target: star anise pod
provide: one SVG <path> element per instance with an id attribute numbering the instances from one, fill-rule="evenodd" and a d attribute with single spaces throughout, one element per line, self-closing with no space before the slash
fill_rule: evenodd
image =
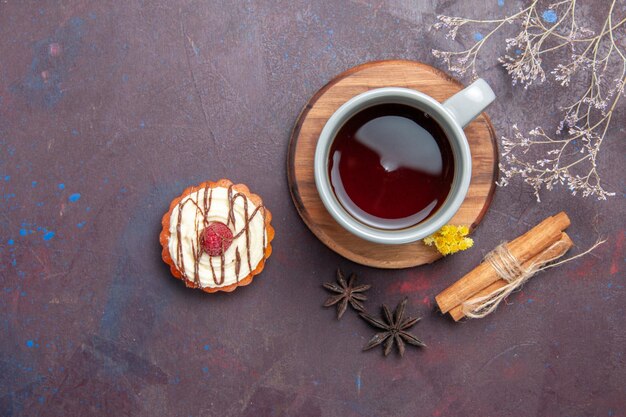
<path id="1" fill-rule="evenodd" d="M 328 307 L 337 304 L 337 319 L 339 320 L 345 312 L 349 303 L 354 309 L 360 312 L 365 311 L 363 304 L 360 302 L 367 300 L 367 298 L 363 293 L 371 287 L 370 285 L 364 285 L 354 286 L 357 275 L 352 272 L 347 283 L 341 269 L 337 269 L 337 281 L 338 285 L 334 283 L 324 283 L 323 287 L 330 291 L 337 293 L 337 295 L 333 295 L 328 298 L 324 304 L 324 307 Z"/>
<path id="2" fill-rule="evenodd" d="M 406 330 L 415 325 L 421 319 L 408 317 L 404 318 L 405 307 L 408 300 L 406 297 L 397 307 L 393 316 L 387 306 L 383 304 L 382 308 L 384 315 L 384 320 L 380 320 L 371 316 L 365 312 L 360 313 L 361 317 L 374 327 L 385 330 L 374 335 L 362 350 L 368 350 L 379 345 L 384 343 L 383 350 L 385 357 L 390 353 L 394 343 L 396 344 L 401 357 L 405 354 L 405 342 L 418 347 L 426 347 L 424 343 L 408 332 Z"/>

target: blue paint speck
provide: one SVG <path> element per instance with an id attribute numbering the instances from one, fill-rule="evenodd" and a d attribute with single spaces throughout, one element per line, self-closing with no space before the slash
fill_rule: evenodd
<path id="1" fill-rule="evenodd" d="M 548 23 L 555 23 L 557 20 L 557 15 L 555 11 L 550 9 L 543 11 L 542 16 L 543 20 Z"/>
<path id="2" fill-rule="evenodd" d="M 129 80 L 129 76 L 127 74 L 123 74 L 122 76 L 122 80 L 123 82 L 127 82 Z"/>
<path id="3" fill-rule="evenodd" d="M 77 129 L 72 129 L 71 132 L 72 136 L 76 136 L 75 137 L 79 135 L 79 133 Z"/>
<path id="4" fill-rule="evenodd" d="M 145 128 L 146 125 L 144 121 L 142 120 L 141 120 L 139 125 L 141 129 Z"/>
<path id="5" fill-rule="evenodd" d="M 27 340 L 26 342 L 26 346 L 30 348 L 33 348 L 35 344 L 33 340 Z"/>
<path id="6" fill-rule="evenodd" d="M 474 40 L 477 41 L 481 41 L 484 37 L 481 32 L 476 32 L 474 35 Z"/>
<path id="7" fill-rule="evenodd" d="M 534 299 L 530 298 L 527 300 L 528 305 L 529 304 L 530 304 L 534 302 Z"/>
<path id="8" fill-rule="evenodd" d="M 498 0 L 498 6 L 504 6 L 504 0 Z"/>
<path id="9" fill-rule="evenodd" d="M 356 387 L 358 392 L 359 391 L 360 391 L 362 386 L 362 382 L 360 374 L 358 374 L 355 381 Z"/>
<path id="10" fill-rule="evenodd" d="M 9 176 L 11 175 L 6 175 L 4 178 L 5 181 L 9 181 L 11 177 Z"/>
<path id="11" fill-rule="evenodd" d="M 68 201 L 70 202 L 74 202 L 78 201 L 81 197 L 80 193 L 74 193 L 68 197 Z"/>
<path id="12" fill-rule="evenodd" d="M 88 15 L 89 18 L 93 20 L 94 20 L 98 17 L 97 16 L 95 12 L 89 12 Z"/>
<path id="13" fill-rule="evenodd" d="M 206 351 L 210 351 L 211 349 L 210 345 L 206 344 L 205 344 L 203 348 Z"/>
<path id="14" fill-rule="evenodd" d="M 332 29 L 328 29 L 327 31 L 328 35 L 332 36 L 334 34 L 334 30 Z"/>
<path id="15" fill-rule="evenodd" d="M 19 234 L 22 236 L 27 236 L 28 234 L 28 230 L 27 230 L 23 228 L 21 230 L 20 228 Z"/>
<path id="16" fill-rule="evenodd" d="M 607 284 L 607 288 L 610 288 L 608 289 L 612 288 L 613 284 L 614 283 L 610 282 Z"/>
<path id="17" fill-rule="evenodd" d="M 44 202 L 40 202 L 36 203 L 37 206 L 40 207 L 44 205 Z"/>
<path id="18" fill-rule="evenodd" d="M 86 223 L 86 221 L 81 222 L 77 223 L 77 225 L 76 225 L 78 228 L 82 228 Z"/>
<path id="19" fill-rule="evenodd" d="M 45 398 L 42 396 L 41 395 L 38 399 L 38 401 L 40 404 L 44 404 L 45 402 Z"/>
<path id="20" fill-rule="evenodd" d="M 608 412 L 608 416 L 611 417 L 615 416 L 614 415 L 614 414 L 613 410 L 609 410 Z"/>
<path id="21" fill-rule="evenodd" d="M 20 294 L 21 297 L 25 297 L 27 296 L 27 292 L 25 291 L 21 291 Z"/>
<path id="22" fill-rule="evenodd" d="M 86 207 L 85 211 L 87 211 L 87 212 L 91 211 L 91 207 Z"/>
<path id="23" fill-rule="evenodd" d="M 55 233 L 51 231 L 47 231 L 43 236 L 43 240 L 46 241 L 47 241 L 53 238 L 55 234 Z"/>
<path id="24" fill-rule="evenodd" d="M 59 182 L 58 187 L 60 190 L 64 190 L 65 189 L 65 185 L 64 183 L 60 183 Z"/>
<path id="25" fill-rule="evenodd" d="M 31 185 L 33 188 L 37 186 L 37 181 L 32 181 Z"/>
<path id="26" fill-rule="evenodd" d="M 202 372 L 206 374 L 209 372 L 209 368 L 205 366 L 205 367 L 202 368 Z"/>
<path id="27" fill-rule="evenodd" d="M 14 244 L 14 240 L 12 239 L 8 239 L 7 243 L 8 245 L 12 245 Z"/>

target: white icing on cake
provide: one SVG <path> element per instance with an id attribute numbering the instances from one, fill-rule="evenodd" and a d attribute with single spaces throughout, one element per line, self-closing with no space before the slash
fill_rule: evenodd
<path id="1" fill-rule="evenodd" d="M 228 221 L 230 201 L 227 188 L 221 187 L 211 188 L 207 194 L 207 200 L 210 200 L 210 207 L 206 216 L 207 222 L 221 222 L 228 226 L 236 237 L 230 246 L 224 253 L 223 281 L 222 274 L 221 256 L 215 256 L 211 257 L 200 248 L 200 235 L 205 226 L 205 217 L 202 210 L 209 205 L 209 201 L 205 202 L 205 189 L 186 195 L 172 211 L 170 218 L 170 228 L 169 249 L 170 255 L 176 266 L 186 277 L 189 281 L 196 282 L 194 263 L 195 259 L 194 252 L 201 253 L 198 259 L 198 274 L 201 287 L 219 288 L 234 284 L 248 275 L 254 270 L 263 259 L 267 238 L 262 208 L 254 214 L 256 205 L 242 193 L 233 202 L 234 223 Z M 182 254 L 182 262 L 179 258 L 177 226 L 179 226 L 179 213 L 182 206 L 182 214 L 180 221 L 180 235 Z M 246 234 L 244 230 L 246 223 L 246 216 L 250 221 L 248 226 L 249 246 L 249 252 L 246 248 Z M 240 259 L 240 272 L 236 275 L 236 255 L 238 251 Z M 245 215 L 244 198 L 247 202 L 247 216 Z M 238 195 L 237 191 L 233 188 L 232 195 Z M 248 262 L 248 252 L 250 257 L 250 262 Z"/>

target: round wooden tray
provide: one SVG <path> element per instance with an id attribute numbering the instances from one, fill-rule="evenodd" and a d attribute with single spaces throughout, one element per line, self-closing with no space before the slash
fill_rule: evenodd
<path id="1" fill-rule="evenodd" d="M 442 256 L 433 248 L 424 245 L 421 241 L 402 245 L 381 245 L 358 238 L 345 230 L 330 216 L 319 197 L 315 184 L 313 170 L 314 152 L 319 135 L 329 117 L 344 103 L 351 98 L 370 89 L 392 86 L 410 88 L 421 91 L 442 102 L 462 89 L 463 85 L 437 69 L 419 62 L 396 60 L 390 60 L 363 64 L 340 74 L 315 94 L 306 105 L 299 116 L 291 136 L 288 157 L 288 180 L 293 201 L 301 217 L 313 233 L 326 245 L 339 254 L 357 263 L 380 268 L 406 268 L 433 262 Z M 472 177 L 468 193 L 460 209 L 449 223 L 460 225 L 469 225 L 472 230 L 479 224 L 491 202 L 497 178 L 498 153 L 495 132 L 487 116 L 483 113 L 465 129 L 472 155 Z"/>

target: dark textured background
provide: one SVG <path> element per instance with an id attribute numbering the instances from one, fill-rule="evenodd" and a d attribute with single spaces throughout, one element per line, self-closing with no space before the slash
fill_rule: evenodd
<path id="1" fill-rule="evenodd" d="M 0 416 L 118 415 L 155 416 L 626 416 L 626 388 L 624 310 L 624 110 L 616 115 L 599 164 L 606 187 L 619 195 L 605 202 L 571 197 L 564 188 L 545 194 L 538 204 L 529 188 L 518 183 L 497 190 L 493 204 L 475 235 L 476 248 L 427 266 L 388 272 L 354 265 L 335 254 L 317 240 L 300 220 L 289 197 L 285 168 L 289 135 L 298 113 L 311 95 L 339 72 L 371 60 L 402 58 L 437 64 L 429 53 L 432 47 L 450 49 L 471 42 L 471 32 L 454 43 L 428 30 L 437 13 L 496 17 L 521 6 L 521 0 L 439 1 L 435 0 L 335 1 L 311 0 L 270 1 L 112 0 L 0 1 Z M 159 256 L 160 219 L 170 201 L 188 185 L 223 177 L 248 184 L 274 212 L 274 253 L 262 275 L 252 285 L 230 294 L 209 295 L 188 289 L 172 278 Z M 476 265 L 486 251 L 562 208 L 572 216 L 569 232 L 581 251 L 603 235 L 609 241 L 589 256 L 540 275 L 489 318 L 456 325 L 433 310 L 433 296 Z M 414 332 L 429 345 L 426 349 L 384 359 L 379 351 L 359 352 L 374 331 L 350 311 L 340 323 L 321 305 L 327 296 L 320 284 L 333 278 L 336 267 L 360 273 L 362 282 L 374 284 L 367 306 L 374 310 L 382 303 L 393 305 L 407 295 L 410 312 L 425 317 Z M 524 131 L 536 125 L 554 126 L 558 119 L 557 106 L 567 101 L 562 90 L 550 84 L 527 90 L 515 88 L 494 59 L 502 52 L 502 41 L 490 44 L 478 67 L 499 96 L 488 112 L 499 134 L 508 134 L 514 122 Z M 609 2 L 587 0 L 579 6 L 591 22 Z"/>

